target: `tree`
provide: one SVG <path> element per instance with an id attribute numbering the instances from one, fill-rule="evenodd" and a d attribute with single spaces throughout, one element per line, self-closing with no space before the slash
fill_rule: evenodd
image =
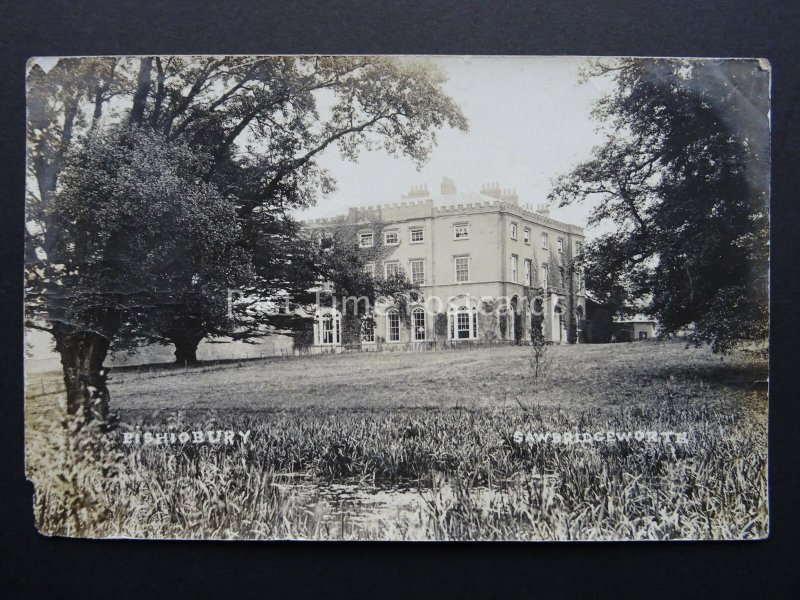
<path id="1" fill-rule="evenodd" d="M 756 61 L 624 60 L 596 63 L 587 76 L 613 78 L 616 89 L 597 103 L 592 116 L 606 126 L 607 142 L 594 149 L 592 158 L 556 180 L 550 198 L 564 205 L 593 198 L 597 201 L 589 224 L 610 223 L 616 229 L 587 245 L 584 253 L 586 285 L 601 302 L 616 306 L 620 313 L 645 312 L 658 320 L 663 333 L 672 333 L 694 323 L 693 343 L 709 343 L 715 352 L 725 352 L 741 341 L 766 339 L 768 316 L 768 183 L 769 153 L 768 98 L 769 75 Z"/>
<path id="2" fill-rule="evenodd" d="M 225 290 L 251 278 L 251 264 L 239 240 L 241 235 L 235 208 L 212 186 L 196 177 L 209 158 L 184 144 L 168 143 L 151 133 L 122 126 L 93 136 L 79 151 L 70 154 L 61 175 L 61 180 L 48 215 L 48 228 L 58 231 L 57 239 L 29 270 L 27 294 L 30 323 L 53 333 L 64 370 L 69 410 L 72 414 L 83 408 L 88 416 L 106 418 L 108 397 L 102 363 L 112 343 L 122 344 L 150 334 L 166 313 L 187 305 L 216 303 L 219 314 L 225 316 Z"/>
<path id="3" fill-rule="evenodd" d="M 458 107 L 441 91 L 444 75 L 427 65 L 374 57 L 242 57 L 186 59 L 142 58 L 137 95 L 141 97 L 141 118 L 168 139 L 181 139 L 206 147 L 214 159 L 204 178 L 234 196 L 250 253 L 254 256 L 255 279 L 241 293 L 256 302 L 288 291 L 294 297 L 302 296 L 311 281 L 297 278 L 298 272 L 313 278 L 308 264 L 301 266 L 286 257 L 308 256 L 297 246 L 296 225 L 288 211 L 314 203 L 318 193 L 333 190 L 334 179 L 317 165 L 317 156 L 335 144 L 344 158 L 356 160 L 360 150 L 381 148 L 393 154 L 404 154 L 422 164 L 436 141 L 436 130 L 446 125 L 466 129 L 466 122 Z M 193 361 L 198 341 L 209 335 L 231 335 L 242 338 L 267 333 L 276 326 L 274 313 L 250 314 L 249 326 L 231 332 L 226 323 L 210 324 L 187 311 L 161 332 L 163 341 L 173 342 L 182 359 Z M 324 112 L 319 109 L 320 101 L 331 105 Z"/>
<path id="4" fill-rule="evenodd" d="M 53 219 L 56 207 L 55 192 L 77 131 L 92 132 L 97 127 L 105 105 L 123 86 L 116 72 L 118 61 L 114 59 L 61 59 L 47 73 L 36 63 L 29 65 L 28 82 L 27 162 L 29 176 L 36 184 L 29 183 L 26 200 L 26 325 L 51 332 L 61 357 L 67 394 L 67 410 L 73 414 L 82 410 L 106 418 L 108 392 L 102 364 L 110 343 L 109 333 L 119 328 L 118 314 L 112 307 L 97 305 L 74 316 L 69 306 L 71 299 L 79 297 L 67 290 L 80 275 L 72 261 L 54 257 L 58 248 L 72 249 L 64 240 L 63 225 Z"/>
<path id="5" fill-rule="evenodd" d="M 378 148 L 423 162 L 436 141 L 436 130 L 448 126 L 466 129 L 466 119 L 441 88 L 445 76 L 425 64 L 373 57 L 146 57 L 139 59 L 60 59 L 48 71 L 33 63 L 29 69 L 28 167 L 32 182 L 27 198 L 26 259 L 28 325 L 52 332 L 64 366 L 69 411 L 92 405 L 88 413 L 105 415 L 108 396 L 102 364 L 111 343 L 123 344 L 136 337 L 175 343 L 177 360 L 193 361 L 198 341 L 207 335 L 253 336 L 292 320 L 252 309 L 253 304 L 295 288 L 300 294 L 316 274 L 312 255 L 297 242 L 297 227 L 290 210 L 314 203 L 319 194 L 333 189 L 334 179 L 317 164 L 318 155 L 334 144 L 346 158 L 356 160 L 359 150 Z M 222 203 L 233 211 L 212 224 L 204 212 L 188 213 L 173 206 L 176 221 L 151 221 L 153 243 L 161 237 L 165 248 L 185 243 L 187 252 L 194 252 L 204 241 L 176 235 L 176 222 L 193 234 L 198 224 L 212 229 L 233 224 L 225 253 L 183 258 L 171 264 L 169 302 L 149 302 L 144 295 L 123 296 L 114 285 L 141 279 L 151 284 L 152 256 L 135 263 L 146 247 L 134 247 L 134 238 L 117 233 L 142 232 L 137 220 L 153 215 L 130 212 L 126 226 L 103 209 L 104 203 L 126 211 L 144 197 L 156 205 L 182 202 L 175 185 L 184 185 L 202 207 L 222 211 Z M 157 148 L 171 176 L 161 182 L 144 154 L 135 152 L 138 166 L 110 148 L 111 139 L 100 134 L 112 130 L 121 148 Z M 103 178 L 91 174 L 103 146 L 116 161 L 105 165 Z M 247 302 L 239 302 L 231 319 L 228 286 L 235 282 Z M 95 203 L 79 222 L 68 211 L 82 211 L 81 202 Z M 127 252 L 131 262 L 114 261 L 113 252 Z M 72 170 L 64 190 L 60 181 L 67 168 Z M 77 298 L 87 290 L 93 291 L 77 303 L 63 298 Z M 102 289 L 105 276 L 114 276 L 106 291 Z M 230 258 L 229 270 L 214 266 Z M 207 258 L 213 268 L 197 270 Z M 186 162 L 175 153 L 189 151 Z M 143 174 L 141 181 L 130 177 L 131 172 Z M 121 126 L 134 133 L 126 137 Z"/>

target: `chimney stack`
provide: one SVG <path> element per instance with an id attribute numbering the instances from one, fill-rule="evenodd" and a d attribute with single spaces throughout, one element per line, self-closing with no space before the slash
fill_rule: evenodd
<path id="1" fill-rule="evenodd" d="M 543 215 L 541 216 L 549 217 L 550 213 L 549 205 L 545 204 L 538 204 L 535 212 L 538 214 Z"/>
<path id="2" fill-rule="evenodd" d="M 440 189 L 441 191 L 441 195 L 452 195 L 456 194 L 456 187 L 453 179 L 447 177 L 443 177 L 442 180 Z"/>
<path id="3" fill-rule="evenodd" d="M 502 192 L 500 186 L 499 182 L 490 182 L 490 183 L 482 185 L 481 190 L 481 194 L 500 200 Z"/>
<path id="4" fill-rule="evenodd" d="M 430 196 L 428 191 L 427 184 L 422 185 L 418 185 L 412 186 L 408 194 L 400 196 L 403 198 L 426 198 Z"/>
<path id="5" fill-rule="evenodd" d="M 503 190 L 501 196 L 501 200 L 510 204 L 517 205 L 519 198 L 515 189 L 508 188 Z"/>

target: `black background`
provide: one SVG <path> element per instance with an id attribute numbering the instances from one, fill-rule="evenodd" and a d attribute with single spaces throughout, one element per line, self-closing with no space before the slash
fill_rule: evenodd
<path id="1" fill-rule="evenodd" d="M 186 0 L 0 2 L 0 51 L 3 73 L 0 83 L 0 198 L 3 206 L 0 281 L 2 394 L 0 398 L 0 538 L 0 597 L 147 597 L 156 594 L 185 598 L 243 596 L 336 596 L 539 597 L 545 595 L 588 598 L 597 595 L 695 597 L 796 597 L 800 584 L 797 545 L 800 445 L 797 384 L 797 309 L 798 152 L 800 3 L 745 0 L 713 2 L 623 0 L 541 2 L 463 1 L 419 2 L 314 0 L 282 3 Z M 710 543 L 518 544 L 496 543 L 255 543 L 96 541 L 43 538 L 35 532 L 32 516 L 32 489 L 23 472 L 22 269 L 24 174 L 24 66 L 29 56 L 149 53 L 390 53 L 630 55 L 764 57 L 773 66 L 772 319 L 770 405 L 770 540 L 759 542 Z"/>

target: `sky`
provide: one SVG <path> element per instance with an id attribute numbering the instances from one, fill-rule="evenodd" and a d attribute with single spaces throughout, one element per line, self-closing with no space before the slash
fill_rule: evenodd
<path id="1" fill-rule="evenodd" d="M 579 84 L 579 72 L 586 59 L 578 57 L 430 57 L 430 61 L 439 64 L 448 76 L 444 89 L 461 107 L 469 122 L 469 133 L 444 128 L 438 135 L 438 145 L 420 172 L 411 159 L 403 157 L 395 158 L 379 151 L 362 152 L 357 163 L 342 160 L 335 148 L 329 148 L 320 160 L 321 165 L 329 169 L 338 182 L 337 191 L 321 199 L 316 206 L 297 214 L 303 219 L 333 216 L 345 212 L 349 206 L 382 204 L 399 201 L 412 185 L 427 184 L 431 193 L 437 195 L 442 176 L 454 179 L 458 192 L 478 192 L 484 183 L 499 182 L 502 188 L 516 188 L 520 204 L 544 204 L 553 178 L 590 157 L 592 148 L 605 139 L 589 115 L 594 102 L 611 90 L 612 81 L 595 78 Z M 551 217 L 585 227 L 591 206 L 578 205 L 559 209 L 551 206 Z"/>

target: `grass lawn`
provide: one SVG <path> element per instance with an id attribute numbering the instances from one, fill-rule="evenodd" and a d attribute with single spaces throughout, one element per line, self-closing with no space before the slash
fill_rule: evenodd
<path id="1" fill-rule="evenodd" d="M 123 413 L 160 410 L 173 411 L 237 410 L 266 411 L 307 408 L 387 410 L 401 408 L 497 408 L 521 402 L 574 410 L 600 410 L 623 406 L 648 405 L 658 398 L 663 381 L 674 379 L 714 384 L 713 389 L 704 391 L 713 396 L 739 397 L 754 380 L 766 381 L 766 366 L 737 356 L 721 360 L 704 349 L 685 349 L 682 343 L 638 342 L 630 344 L 555 346 L 548 349 L 554 359 L 546 380 L 534 385 L 530 376 L 530 349 L 525 347 L 493 347 L 431 352 L 398 352 L 339 354 L 245 362 L 219 370 L 204 372 L 201 368 L 161 372 L 162 378 L 128 373 L 113 375 L 111 388 L 112 405 Z"/>
<path id="2" fill-rule="evenodd" d="M 530 376 L 530 348 L 490 347 L 448 351 L 363 353 L 252 361 L 217 368 L 163 369 L 147 373 L 112 371 L 112 408 L 120 415 L 120 428 L 83 442 L 51 430 L 55 395 L 32 394 L 27 403 L 29 472 L 37 487 L 36 517 L 41 530 L 54 534 L 147 537 L 493 539 L 668 539 L 764 537 L 767 531 L 766 480 L 766 362 L 744 352 L 721 359 L 704 349 L 686 349 L 678 342 L 639 342 L 626 344 L 549 347 L 552 365 L 537 381 Z M 222 429 L 251 432 L 250 443 L 228 447 L 208 445 L 124 446 L 119 442 L 124 431 Z M 685 433 L 687 442 L 624 440 L 618 443 L 564 444 L 520 441 L 525 432 L 668 431 Z"/>

